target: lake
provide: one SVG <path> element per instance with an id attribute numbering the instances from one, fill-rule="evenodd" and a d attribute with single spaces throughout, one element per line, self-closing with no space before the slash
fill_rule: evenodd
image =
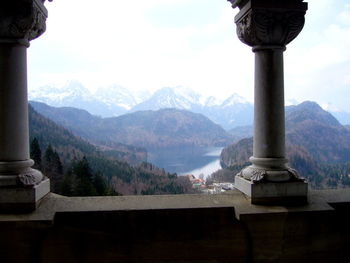
<path id="1" fill-rule="evenodd" d="M 180 175 L 192 174 L 198 178 L 199 175 L 202 174 L 206 177 L 217 170 L 221 169 L 219 157 L 222 149 L 222 147 L 211 147 L 207 148 L 189 147 L 180 147 L 178 148 L 170 148 L 158 150 L 150 150 L 148 154 L 148 161 L 165 170 L 171 173 L 176 173 Z"/>

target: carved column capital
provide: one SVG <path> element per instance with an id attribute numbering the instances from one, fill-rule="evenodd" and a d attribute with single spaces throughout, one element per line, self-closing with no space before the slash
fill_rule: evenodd
<path id="1" fill-rule="evenodd" d="M 47 10 L 44 5 L 45 0 L 3 0 L 0 4 L 0 43 L 9 42 L 19 42 L 28 46 L 30 41 L 38 37 L 45 32 L 46 26 Z"/>
<path id="2" fill-rule="evenodd" d="M 307 9 L 307 3 L 304 3 L 303 0 L 286 0 L 282 1 L 266 0 L 231 0 L 233 7 L 239 7 L 240 11 L 235 18 L 235 22 L 237 26 L 237 35 L 242 42 L 252 47 L 261 46 L 279 46 L 284 47 L 294 39 L 295 39 L 302 29 L 304 25 L 305 19 L 304 17 Z"/>

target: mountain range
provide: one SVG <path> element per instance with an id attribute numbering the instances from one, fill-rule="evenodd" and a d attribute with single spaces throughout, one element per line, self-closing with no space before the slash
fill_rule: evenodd
<path id="1" fill-rule="evenodd" d="M 33 108 L 48 118 L 65 127 L 75 134 L 96 145 L 101 149 L 117 150 L 119 145 L 123 145 L 128 149 L 143 149 L 125 145 L 127 144 L 141 146 L 149 150 L 172 147 L 221 146 L 227 145 L 241 138 L 245 138 L 223 149 L 221 156 L 221 162 L 224 167 L 229 167 L 233 169 L 241 169 L 247 162 L 252 153 L 253 138 L 246 138 L 252 133 L 252 126 L 245 126 L 231 130 L 231 134 L 201 114 L 175 109 L 160 109 L 156 111 L 146 110 L 128 113 L 118 117 L 106 118 L 94 116 L 84 110 L 68 107 L 54 107 L 38 102 L 30 102 Z M 307 177 L 313 187 L 348 185 L 350 180 L 345 180 L 350 172 L 350 131 L 349 126 L 343 126 L 332 114 L 322 109 L 316 102 L 305 102 L 298 105 L 286 107 L 286 140 L 287 156 L 292 167 L 297 169 L 302 175 Z M 47 137 L 54 136 L 54 132 L 48 133 Z"/>
<path id="2" fill-rule="evenodd" d="M 150 96 L 147 92 L 136 94 L 131 93 L 130 91 L 120 86 L 115 85 L 101 88 L 94 92 L 92 92 L 78 81 L 72 80 L 65 85 L 59 88 L 55 86 L 46 85 L 29 91 L 29 99 L 45 103 L 52 106 L 59 107 L 73 107 L 85 110 L 95 115 L 105 117 L 118 116 L 126 113 L 134 106 Z"/>
<path id="3" fill-rule="evenodd" d="M 43 86 L 29 92 L 29 100 L 42 102 L 55 107 L 71 107 L 83 109 L 94 115 L 104 117 L 116 117 L 128 113 L 147 110 L 156 110 L 168 108 L 174 108 L 202 114 L 225 129 L 230 129 L 237 126 L 248 125 L 252 124 L 253 112 L 253 105 L 242 97 L 236 94 L 230 96 L 224 100 L 220 100 L 214 97 L 205 97 L 189 89 L 182 87 L 166 87 L 157 91 L 152 95 L 146 92 L 133 93 L 126 89 L 117 85 L 101 88 L 92 92 L 77 81 L 70 81 L 64 86 L 60 88 L 52 86 Z"/>
<path id="4" fill-rule="evenodd" d="M 101 87 L 92 91 L 84 86 L 79 81 L 73 80 L 60 87 L 48 85 L 29 90 L 29 99 L 35 101 L 42 102 L 54 107 L 73 107 L 85 110 L 94 115 L 105 117 L 114 117 L 133 112 L 144 110 L 157 110 L 167 108 L 173 108 L 191 111 L 197 113 L 201 113 L 217 124 L 228 130 L 241 126 L 251 125 L 253 121 L 253 104 L 237 94 L 233 94 L 225 99 L 222 100 L 212 96 L 206 97 L 191 90 L 180 86 L 176 87 L 165 87 L 156 91 L 152 94 L 146 91 L 133 92 L 119 85 L 113 85 Z M 350 112 L 340 111 L 332 107 L 326 105 L 328 111 L 332 113 L 343 125 L 350 124 Z M 286 102 L 287 105 L 292 105 L 299 104 L 294 99 Z"/>
<path id="5" fill-rule="evenodd" d="M 105 118 L 94 116 L 84 110 L 68 107 L 54 107 L 38 102 L 30 102 L 33 108 L 41 114 L 66 128 L 74 133 L 74 134 L 92 142 L 97 145 L 108 147 L 118 144 L 124 144 L 147 148 L 148 150 L 156 148 L 182 147 L 187 146 L 194 147 L 225 146 L 232 142 L 232 136 L 221 127 L 210 120 L 202 114 L 194 113 L 189 111 L 174 109 L 162 109 L 155 111 L 147 110 L 129 113 L 118 117 Z"/>

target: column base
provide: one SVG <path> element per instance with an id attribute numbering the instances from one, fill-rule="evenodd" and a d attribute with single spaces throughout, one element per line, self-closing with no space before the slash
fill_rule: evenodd
<path id="1" fill-rule="evenodd" d="M 242 192 L 251 198 L 251 204 L 268 205 L 289 205 L 293 206 L 298 205 L 303 205 L 307 203 L 308 184 L 303 181 L 272 182 L 260 182 L 256 183 L 246 179 L 240 176 L 235 176 L 235 188 Z"/>
<path id="2" fill-rule="evenodd" d="M 50 181 L 47 177 L 38 184 L 30 187 L 17 186 L 11 187 L 0 187 L 0 213 L 22 213 L 31 212 L 35 210 L 43 197 L 50 192 Z"/>

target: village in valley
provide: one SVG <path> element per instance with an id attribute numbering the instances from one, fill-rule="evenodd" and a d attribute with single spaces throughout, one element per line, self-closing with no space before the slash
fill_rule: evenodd
<path id="1" fill-rule="evenodd" d="M 194 175 L 191 174 L 187 174 L 189 175 L 185 175 L 189 180 L 191 183 L 193 188 L 198 190 L 199 191 L 204 194 L 220 194 L 227 191 L 235 189 L 234 188 L 234 183 L 228 182 L 210 182 L 210 183 L 206 181 L 203 174 L 200 174 L 197 179 Z"/>

